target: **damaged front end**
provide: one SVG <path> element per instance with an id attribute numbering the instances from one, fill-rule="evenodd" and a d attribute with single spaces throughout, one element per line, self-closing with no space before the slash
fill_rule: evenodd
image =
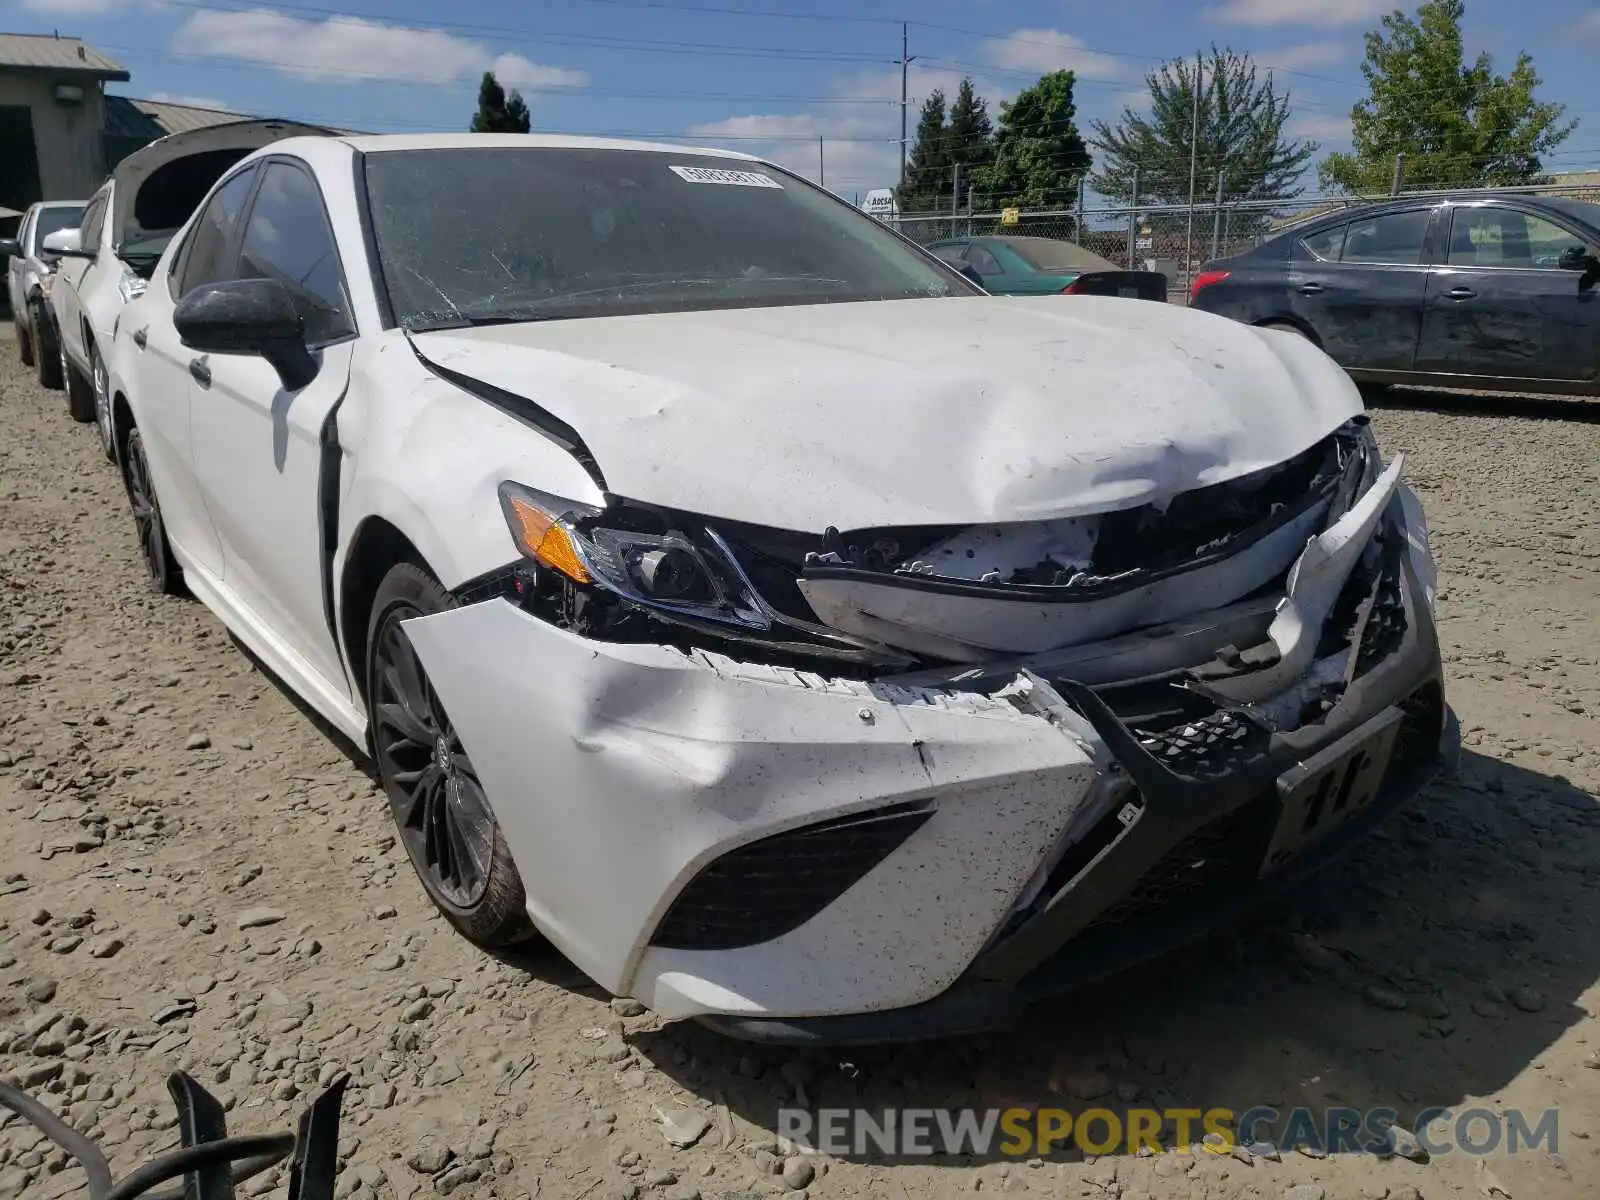
<path id="1" fill-rule="evenodd" d="M 706 519 L 609 497 L 604 507 L 584 507 L 508 482 L 500 499 L 522 559 L 457 591 L 463 607 L 407 626 L 482 773 L 520 865 L 525 852 L 569 884 L 622 861 L 626 898 L 614 914 L 577 913 L 563 883 L 529 880 L 529 908 L 542 928 L 599 982 L 672 1016 L 699 1016 L 740 1037 L 842 1042 L 928 1036 L 1000 1025 L 1027 1003 L 1159 951 L 1328 859 L 1421 787 L 1451 744 L 1432 609 L 1433 567 L 1420 508 L 1359 417 L 1280 466 L 1125 511 L 991 527 L 793 533 Z M 511 809 L 534 792 L 568 840 L 562 862 Z M 566 791 L 558 802 L 543 795 L 552 768 Z M 616 838 L 643 840 L 617 857 Z M 530 639 L 526 664 L 509 647 Z"/>

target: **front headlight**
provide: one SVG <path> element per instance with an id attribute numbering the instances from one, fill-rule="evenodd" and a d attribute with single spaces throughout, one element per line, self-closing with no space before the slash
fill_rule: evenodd
<path id="1" fill-rule="evenodd" d="M 643 528 L 644 514 L 613 514 L 508 481 L 498 489 L 502 508 L 514 541 L 523 555 L 581 585 L 596 585 L 629 600 L 665 613 L 757 630 L 767 630 L 773 624 L 767 609 L 754 595 L 721 539 L 708 529 L 701 544 L 679 529 Z"/>

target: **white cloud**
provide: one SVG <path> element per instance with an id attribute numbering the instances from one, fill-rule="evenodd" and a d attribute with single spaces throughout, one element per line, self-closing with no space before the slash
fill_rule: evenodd
<path id="1" fill-rule="evenodd" d="M 1570 26 L 1570 33 L 1575 37 L 1590 44 L 1600 45 L 1600 8 L 1595 8 Z"/>
<path id="2" fill-rule="evenodd" d="M 530 91 L 583 85 L 587 79 L 581 71 L 533 63 L 519 54 L 496 55 L 482 43 L 437 30 L 406 27 L 353 17 L 341 17 L 320 21 L 292 17 L 266 9 L 243 10 L 205 10 L 194 12 L 173 35 L 174 51 L 215 55 L 249 61 L 301 79 L 325 83 L 357 83 L 379 79 L 438 85 L 469 82 L 486 70 L 493 70 L 504 85 Z"/>
<path id="3" fill-rule="evenodd" d="M 1336 42 L 1321 41 L 1301 44 L 1261 51 L 1254 55 L 1261 67 L 1289 71 L 1311 67 L 1327 66 L 1340 61 L 1346 57 L 1346 46 Z"/>
<path id="4" fill-rule="evenodd" d="M 1313 140 L 1323 143 L 1347 143 L 1351 137 L 1351 124 L 1347 114 L 1299 114 L 1289 122 L 1288 131 L 1291 136 Z"/>
<path id="5" fill-rule="evenodd" d="M 1221 21 L 1254 26 L 1271 26 L 1301 24 L 1334 27 L 1355 24 L 1381 16 L 1396 7 L 1395 0 L 1227 0 L 1221 5 L 1206 9 L 1204 15 Z"/>
<path id="6" fill-rule="evenodd" d="M 225 112 L 237 111 L 221 100 L 210 97 L 174 94 L 166 92 L 157 92 L 148 97 L 151 101 Z"/>
<path id="7" fill-rule="evenodd" d="M 990 39 L 983 43 L 982 52 L 986 60 L 1003 69 L 1044 73 L 1064 69 L 1071 69 L 1083 78 L 1109 79 L 1123 75 L 1123 65 L 1118 58 L 1090 50 L 1075 36 L 1051 29 L 1020 29 L 1005 37 Z"/>

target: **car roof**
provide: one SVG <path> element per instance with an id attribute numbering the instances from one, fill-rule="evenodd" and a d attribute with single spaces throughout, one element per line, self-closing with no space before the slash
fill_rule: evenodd
<path id="1" fill-rule="evenodd" d="M 1357 202 L 1334 210 L 1310 216 L 1281 228 L 1270 235 L 1271 240 L 1289 236 L 1301 236 L 1306 232 L 1340 224 L 1364 216 L 1423 207 L 1509 201 L 1555 212 L 1600 228 L 1600 205 L 1562 196 L 1550 196 L 1506 189 L 1494 191 L 1473 191 L 1402 196 L 1366 203 Z"/>
<path id="2" fill-rule="evenodd" d="M 713 147 L 694 147 L 671 143 L 587 136 L 545 134 L 425 133 L 346 136 L 341 140 L 361 153 L 475 148 L 604 149 L 640 152 L 663 152 L 750 162 L 764 161 L 748 154 Z"/>

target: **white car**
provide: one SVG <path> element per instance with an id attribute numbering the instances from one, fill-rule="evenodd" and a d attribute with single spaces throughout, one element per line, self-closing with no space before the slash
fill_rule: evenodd
<path id="1" fill-rule="evenodd" d="M 7 285 L 19 356 L 23 365 L 35 367 L 41 382 L 47 386 L 58 387 L 59 358 L 54 339 L 54 329 L 47 310 L 47 297 L 59 259 L 42 247 L 43 240 L 57 230 L 77 227 L 85 207 L 82 201 L 36 202 L 27 209 L 19 225 L 17 237 L 0 242 L 0 252 L 10 256 Z"/>
<path id="2" fill-rule="evenodd" d="M 47 386 L 66 387 L 70 415 L 80 422 L 96 421 L 107 458 L 113 454 L 107 397 L 107 375 L 102 348 L 110 346 L 117 318 L 127 301 L 140 293 L 171 238 L 183 226 L 223 172 L 249 153 L 282 138 L 329 132 L 317 127 L 282 121 L 249 119 L 177 133 L 161 138 L 121 160 L 89 201 L 78 228 L 57 230 L 44 240 L 44 248 L 60 258 L 56 281 L 49 294 L 60 371 L 40 378 Z"/>
<path id="3" fill-rule="evenodd" d="M 318 713 L 375 757 L 401 838 L 430 898 L 460 932 L 486 946 L 542 934 L 610 992 L 756 1040 L 887 1040 L 1003 1024 L 1025 1003 L 1157 950 L 1321 863 L 1418 790 L 1457 745 L 1443 692 L 1428 531 L 1397 459 L 1384 464 L 1350 379 L 1309 341 L 1158 303 L 1097 297 L 995 298 L 853 207 L 765 161 L 702 149 L 545 136 L 412 135 L 284 140 L 230 170 L 123 315 L 111 364 L 114 432 L 152 585 L 191 591 Z"/>

